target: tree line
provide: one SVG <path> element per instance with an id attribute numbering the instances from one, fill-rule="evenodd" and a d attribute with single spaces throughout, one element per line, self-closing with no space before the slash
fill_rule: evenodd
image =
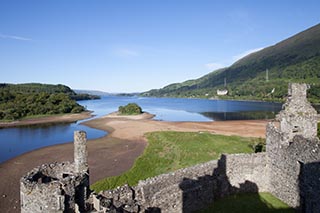
<path id="1" fill-rule="evenodd" d="M 93 98 L 91 95 L 83 94 L 77 95 L 73 90 L 68 87 L 64 85 L 33 84 L 0 84 L 0 120 L 6 120 L 10 121 L 19 119 L 30 116 L 43 115 L 49 115 L 69 113 L 79 113 L 85 110 L 85 108 L 77 103 L 76 100 L 92 99 Z"/>

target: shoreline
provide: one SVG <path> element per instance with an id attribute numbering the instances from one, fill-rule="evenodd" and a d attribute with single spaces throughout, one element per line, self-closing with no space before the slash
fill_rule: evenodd
<path id="1" fill-rule="evenodd" d="M 95 115 L 92 115 L 92 111 L 84 111 L 86 112 L 78 113 L 70 113 L 61 115 L 57 115 L 45 116 L 37 118 L 32 118 L 20 120 L 9 122 L 0 122 L 0 128 L 11 128 L 25 126 L 33 125 L 46 124 L 65 123 L 70 123 L 89 118 L 93 117 Z"/>
<path id="2" fill-rule="evenodd" d="M 108 132 L 109 134 L 101 138 L 89 140 L 87 144 L 88 154 L 88 160 L 90 171 L 90 184 L 91 184 L 102 178 L 119 175 L 128 170 L 132 167 L 135 161 L 143 152 L 148 142 L 144 136 L 145 132 L 164 131 L 201 132 L 206 131 L 213 134 L 236 135 L 247 137 L 264 137 L 266 124 L 270 121 L 264 120 L 226 121 L 198 122 L 169 122 L 152 120 L 154 115 L 148 113 L 132 116 L 118 116 L 112 113 L 102 117 L 80 123 L 81 124 Z M 73 142 L 50 146 L 32 151 L 6 161 L 0 164 L 0 203 L 1 209 L 5 212 L 20 212 L 20 178 L 32 169 L 45 163 L 69 161 L 73 162 Z"/>
<path id="3" fill-rule="evenodd" d="M 204 131 L 211 132 L 212 134 L 235 135 L 246 137 L 258 137 L 265 138 L 265 130 L 266 124 L 271 120 L 244 120 L 222 121 L 207 121 L 205 122 L 201 121 L 197 122 L 179 121 L 178 122 L 168 121 L 153 120 L 154 115 L 148 113 L 144 113 L 140 115 L 131 115 L 125 116 L 114 113 L 110 113 L 110 114 L 91 120 L 80 123 L 93 128 L 97 128 L 109 132 L 108 136 L 122 139 L 131 140 L 135 139 L 144 140 L 144 134 L 148 132 L 161 131 L 182 131 L 191 132 Z"/>
<path id="4" fill-rule="evenodd" d="M 153 98 L 151 97 L 160 98 L 174 98 L 179 99 L 179 98 L 183 99 L 187 99 L 204 100 L 216 100 L 233 101 L 250 102 L 261 102 L 265 103 L 266 102 L 271 103 L 275 103 L 282 104 L 286 101 L 275 101 L 267 100 L 251 99 L 231 99 L 215 98 L 208 98 L 192 97 L 170 97 L 172 96 L 166 97 L 149 96 L 140 96 L 142 97 Z M 320 105 L 320 103 L 317 104 Z"/>

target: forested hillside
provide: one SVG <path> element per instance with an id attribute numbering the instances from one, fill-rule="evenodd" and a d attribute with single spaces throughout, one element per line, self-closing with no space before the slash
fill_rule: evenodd
<path id="1" fill-rule="evenodd" d="M 229 92 L 227 96 L 219 96 L 219 98 L 246 99 L 282 101 L 287 93 L 288 82 L 303 82 L 308 83 L 312 86 L 309 92 L 310 100 L 314 102 L 320 102 L 320 24 L 317 25 L 298 34 L 279 43 L 249 55 L 239 60 L 229 67 L 212 72 L 198 79 L 188 81 L 169 85 L 161 89 L 156 89 L 143 93 L 144 96 L 190 97 L 211 98 L 218 98 L 216 91 L 224 87 L 224 78 L 227 83 L 227 88 Z"/>
<path id="2" fill-rule="evenodd" d="M 82 99 L 86 97 L 88 98 L 91 96 L 83 95 L 77 95 L 73 90 L 66 86 L 62 85 L 57 85 L 39 84 L 34 83 L 30 84 L 0 84 L 0 120 L 15 120 L 26 117 L 30 116 L 41 115 L 48 115 L 68 113 L 77 113 L 81 112 L 85 110 L 85 108 L 77 103 L 75 99 Z"/>

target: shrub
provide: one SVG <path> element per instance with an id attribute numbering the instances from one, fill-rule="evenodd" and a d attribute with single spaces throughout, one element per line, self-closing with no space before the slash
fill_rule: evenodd
<path id="1" fill-rule="evenodd" d="M 80 106 L 75 106 L 71 111 L 71 113 L 80 113 L 86 109 L 84 107 L 79 105 Z"/>
<path id="2" fill-rule="evenodd" d="M 118 110 L 119 112 L 119 114 L 124 115 L 134 115 L 141 114 L 142 112 L 142 108 L 138 105 L 135 103 L 130 103 L 125 106 L 120 106 Z"/>
<path id="3" fill-rule="evenodd" d="M 265 139 L 259 138 L 254 144 L 250 145 L 250 146 L 255 153 L 261 152 L 265 152 L 266 150 L 266 143 Z"/>

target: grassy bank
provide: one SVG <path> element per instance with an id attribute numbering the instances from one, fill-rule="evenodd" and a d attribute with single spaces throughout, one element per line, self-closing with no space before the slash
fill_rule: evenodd
<path id="1" fill-rule="evenodd" d="M 296 212 L 286 204 L 269 193 L 251 193 L 249 194 L 240 194 L 234 195 L 215 201 L 214 204 L 203 210 L 198 213 L 209 213 L 213 212 L 218 213 L 244 213 L 242 212 L 251 213 L 261 212 L 270 213 L 291 213 Z"/>
<path id="2" fill-rule="evenodd" d="M 261 139 L 253 138 L 245 138 L 237 136 L 232 136 L 214 135 L 209 133 L 177 132 L 167 131 L 169 132 L 155 132 L 147 134 L 148 145 L 144 152 L 135 162 L 133 166 L 130 170 L 119 176 L 111 177 L 98 181 L 91 186 L 92 189 L 98 192 L 102 190 L 111 189 L 126 183 L 130 185 L 136 185 L 138 181 L 182 168 L 209 161 L 209 160 L 218 159 L 222 153 L 252 153 L 253 151 L 252 146 L 262 141 Z"/>

